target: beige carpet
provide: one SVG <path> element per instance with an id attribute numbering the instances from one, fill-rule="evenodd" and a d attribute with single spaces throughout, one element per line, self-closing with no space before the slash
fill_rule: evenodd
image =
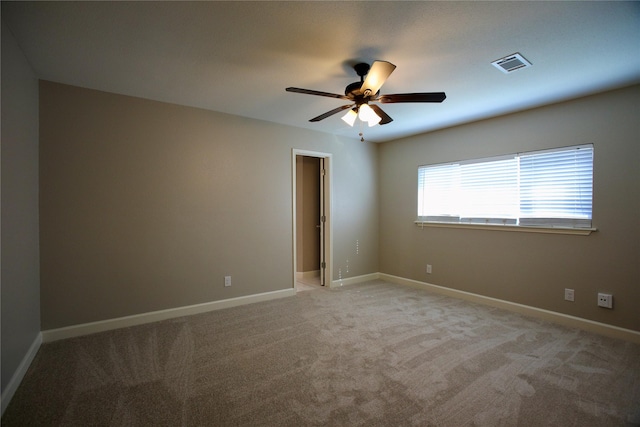
<path id="1" fill-rule="evenodd" d="M 494 308 L 474 304 L 413 289 L 377 281 L 336 289 L 320 288 L 291 297 L 43 345 L 1 421 L 3 426 L 348 426 L 617 426 L 640 424 L 640 345 L 553 325 Z"/>

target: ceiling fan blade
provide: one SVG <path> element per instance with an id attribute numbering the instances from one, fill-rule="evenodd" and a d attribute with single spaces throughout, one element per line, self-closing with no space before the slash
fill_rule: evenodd
<path id="1" fill-rule="evenodd" d="M 375 100 L 384 103 L 422 103 L 427 102 L 438 103 L 444 101 L 446 98 L 446 94 L 443 92 L 433 92 L 429 93 L 414 93 L 398 94 L 382 95 Z"/>
<path id="2" fill-rule="evenodd" d="M 393 121 L 393 119 L 381 109 L 381 108 L 374 104 L 369 105 L 382 120 L 378 123 L 381 125 L 387 124 Z"/>
<path id="3" fill-rule="evenodd" d="M 394 64 L 386 61 L 375 61 L 372 65 L 361 87 L 361 92 L 367 96 L 368 96 L 366 92 L 370 90 L 369 95 L 373 96 L 377 93 L 386 80 L 396 67 Z"/>
<path id="4" fill-rule="evenodd" d="M 316 122 L 322 120 L 335 114 L 346 109 L 353 107 L 353 104 L 349 104 L 338 107 L 325 113 L 313 118 L 308 121 L 312 122 Z"/>
<path id="5" fill-rule="evenodd" d="M 305 94 L 321 96 L 349 100 L 348 96 L 336 94 L 318 91 L 312 90 L 293 87 L 288 87 L 285 91 L 291 92 Z"/>

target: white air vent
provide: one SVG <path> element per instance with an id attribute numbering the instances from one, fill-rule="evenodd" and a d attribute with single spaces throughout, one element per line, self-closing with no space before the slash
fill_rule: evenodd
<path id="1" fill-rule="evenodd" d="M 500 70 L 505 73 L 509 73 L 522 68 L 530 67 L 531 63 L 525 59 L 520 53 L 515 53 L 504 57 L 492 62 L 492 66 L 493 65 Z"/>

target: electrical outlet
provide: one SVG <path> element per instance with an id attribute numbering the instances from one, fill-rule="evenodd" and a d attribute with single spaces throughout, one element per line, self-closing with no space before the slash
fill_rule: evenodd
<path id="1" fill-rule="evenodd" d="M 565 288 L 564 299 L 568 301 L 574 301 L 574 290 L 572 289 Z"/>
<path id="2" fill-rule="evenodd" d="M 432 265 L 428 264 L 427 264 L 426 268 L 426 272 L 427 274 L 431 274 L 432 272 Z"/>
<path id="3" fill-rule="evenodd" d="M 224 286 L 226 287 L 230 287 L 231 285 L 231 276 L 225 276 L 224 279 Z"/>
<path id="4" fill-rule="evenodd" d="M 612 309 L 612 302 L 613 298 L 612 294 L 600 293 L 598 293 L 598 306 L 606 308 Z"/>

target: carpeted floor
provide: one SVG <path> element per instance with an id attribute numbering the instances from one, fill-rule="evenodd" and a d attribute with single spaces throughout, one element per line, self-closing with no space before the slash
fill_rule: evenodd
<path id="1" fill-rule="evenodd" d="M 1 420 L 3 426 L 334 426 L 617 426 L 640 424 L 640 345 L 562 327 L 501 310 L 378 281 L 336 289 L 320 288 L 287 298 L 51 343 L 43 345 Z"/>

